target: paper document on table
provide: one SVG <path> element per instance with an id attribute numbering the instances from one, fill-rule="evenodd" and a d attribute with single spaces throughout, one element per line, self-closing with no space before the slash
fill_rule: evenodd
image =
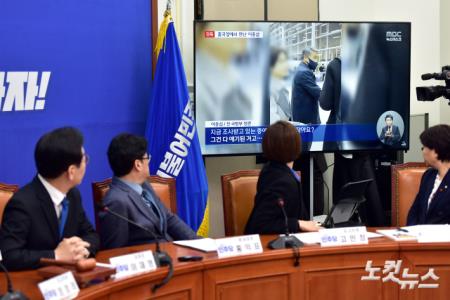
<path id="1" fill-rule="evenodd" d="M 417 240 L 417 235 L 405 229 L 380 229 L 375 231 L 387 237 L 396 241 L 412 241 Z"/>
<path id="2" fill-rule="evenodd" d="M 378 233 L 370 232 L 368 230 L 367 235 L 368 239 L 383 237 L 383 235 Z"/>
<path id="3" fill-rule="evenodd" d="M 418 243 L 446 242 L 450 242 L 450 225 L 446 224 L 436 224 L 434 225 L 430 224 L 425 225 L 419 225 L 403 227 L 401 228 L 417 236 Z"/>
<path id="4" fill-rule="evenodd" d="M 301 233 L 291 234 L 294 236 L 304 243 L 305 244 L 319 244 L 320 242 L 320 234 L 317 232 L 305 232 Z"/>
<path id="5" fill-rule="evenodd" d="M 187 240 L 175 241 L 173 242 L 174 244 L 187 247 L 202 251 L 207 252 L 217 251 L 215 240 L 210 238 L 202 238 L 204 239 Z"/>

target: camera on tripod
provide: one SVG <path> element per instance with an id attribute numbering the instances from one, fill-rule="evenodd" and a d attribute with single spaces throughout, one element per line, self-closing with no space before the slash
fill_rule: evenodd
<path id="1" fill-rule="evenodd" d="M 436 79 L 437 80 L 445 80 L 445 86 L 438 86 L 420 87 L 416 87 L 417 99 L 420 101 L 433 101 L 437 98 L 442 97 L 450 99 L 450 66 L 444 66 L 441 73 L 426 73 L 421 76 L 422 80 Z M 450 106 L 450 100 L 449 103 Z"/>

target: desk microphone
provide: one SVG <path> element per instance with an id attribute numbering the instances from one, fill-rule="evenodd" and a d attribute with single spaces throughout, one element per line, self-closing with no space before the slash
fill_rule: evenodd
<path id="1" fill-rule="evenodd" d="M 289 235 L 288 217 L 287 216 L 284 205 L 284 201 L 281 197 L 276 200 L 277 205 L 281 210 L 283 214 L 285 226 L 285 235 L 281 236 L 274 240 L 269 242 L 268 247 L 272 249 L 298 248 L 299 247 L 303 246 L 303 244 L 299 239 L 294 236 Z"/>
<path id="2" fill-rule="evenodd" d="M 289 232 L 288 219 L 287 214 L 284 207 L 284 200 L 280 198 L 277 200 L 277 204 L 281 209 L 284 217 L 285 223 L 285 236 L 289 236 Z"/>
<path id="3" fill-rule="evenodd" d="M 148 233 L 152 236 L 156 243 L 156 250 L 154 254 L 155 263 L 156 263 L 158 267 L 165 266 L 169 266 L 169 272 L 167 276 L 159 283 L 154 285 L 152 288 L 153 294 L 158 289 L 164 285 L 169 281 L 173 274 L 173 267 L 172 260 L 170 256 L 167 252 L 161 250 L 158 236 L 152 231 L 141 225 L 118 213 L 112 210 L 102 203 L 98 203 L 97 206 L 99 210 L 110 214 L 130 224 L 134 225 L 134 226 L 143 230 Z"/>
<path id="4" fill-rule="evenodd" d="M 28 300 L 28 299 L 22 292 L 18 291 L 14 291 L 11 279 L 7 270 L 5 266 L 0 262 L 0 267 L 3 271 L 5 275 L 7 283 L 7 292 L 5 295 L 1 296 L 0 300 Z"/>

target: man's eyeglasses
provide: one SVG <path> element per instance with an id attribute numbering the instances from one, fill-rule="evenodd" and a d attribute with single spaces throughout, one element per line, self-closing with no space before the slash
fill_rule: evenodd
<path id="1" fill-rule="evenodd" d="M 85 153 L 83 155 L 85 159 L 85 162 L 87 165 L 90 159 L 89 155 Z"/>
<path id="2" fill-rule="evenodd" d="M 147 155 L 141 158 L 140 160 L 146 160 L 146 159 L 150 160 L 151 159 L 151 155 L 147 154 Z"/>

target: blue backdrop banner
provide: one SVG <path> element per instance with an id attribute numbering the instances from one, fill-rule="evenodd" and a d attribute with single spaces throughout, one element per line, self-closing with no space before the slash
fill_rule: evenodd
<path id="1" fill-rule="evenodd" d="M 71 0 L 67 1 L 47 0 L 1 0 L 0 5 L 0 182 L 13 183 L 23 185 L 32 179 L 36 172 L 33 156 L 35 143 L 43 133 L 62 126 L 74 126 L 80 129 L 85 137 L 85 148 L 91 159 L 83 182 L 80 186 L 85 207 L 92 221 L 93 214 L 91 183 L 112 176 L 107 162 L 106 151 L 112 136 L 124 131 L 143 134 L 145 129 L 146 109 L 151 90 L 151 0 Z"/>

